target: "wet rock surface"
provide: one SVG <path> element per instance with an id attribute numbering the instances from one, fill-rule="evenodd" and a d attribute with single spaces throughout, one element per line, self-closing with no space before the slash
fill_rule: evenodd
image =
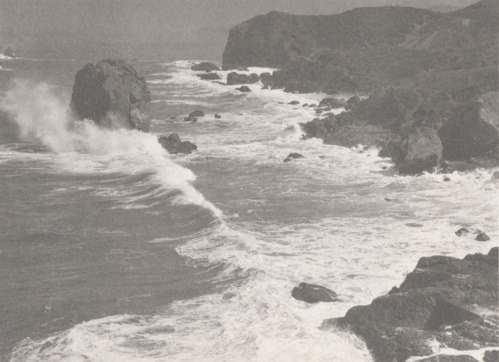
<path id="1" fill-rule="evenodd" d="M 333 302 L 338 300 L 336 293 L 329 289 L 319 285 L 304 283 L 300 283 L 298 287 L 295 287 L 292 291 L 292 297 L 298 300 L 303 301 L 308 303 L 329 302 Z"/>
<path id="2" fill-rule="evenodd" d="M 158 137 L 158 141 L 161 145 L 164 148 L 171 154 L 176 154 L 180 153 L 185 154 L 189 154 L 197 150 L 197 146 L 189 141 L 181 141 L 180 137 L 175 133 L 171 133 L 168 137 L 164 136 Z"/>
<path id="3" fill-rule="evenodd" d="M 414 271 L 409 274 L 399 288 L 393 288 L 388 295 L 374 299 L 370 305 L 353 307 L 341 318 L 327 320 L 322 324 L 325 328 L 332 326 L 351 330 L 363 339 L 377 361 L 404 361 L 411 356 L 429 356 L 433 354 L 433 341 L 437 341 L 440 345 L 460 350 L 469 350 L 499 345 L 497 333 L 498 323 L 497 313 L 498 309 L 498 248 L 494 247 L 487 255 L 481 254 L 468 255 L 463 259 L 441 256 L 425 257 L 420 259 Z M 428 359 L 428 361 L 449 360 L 444 356 L 437 356 L 443 359 Z"/>

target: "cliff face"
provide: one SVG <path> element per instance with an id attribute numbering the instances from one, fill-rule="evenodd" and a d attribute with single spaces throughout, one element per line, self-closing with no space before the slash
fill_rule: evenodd
<path id="1" fill-rule="evenodd" d="M 250 19 L 232 29 L 223 55 L 224 67 L 263 66 L 282 68 L 281 72 L 275 73 L 272 86 L 293 89 L 293 83 L 309 83 L 306 88 L 323 91 L 370 91 L 380 86 L 391 85 L 397 82 L 407 82 L 418 75 L 436 71 L 453 71 L 462 69 L 497 68 L 498 49 L 497 36 L 499 30 L 497 13 L 499 9 L 499 0 L 483 0 L 467 8 L 446 14 L 437 13 L 427 10 L 403 7 L 360 8 L 336 15 L 324 16 L 299 16 L 276 12 Z M 485 84 L 493 78 L 485 77 Z"/>

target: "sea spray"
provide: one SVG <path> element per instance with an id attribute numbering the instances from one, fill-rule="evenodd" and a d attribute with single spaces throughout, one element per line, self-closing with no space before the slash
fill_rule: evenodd
<path id="1" fill-rule="evenodd" d="M 20 81 L 15 81 L 13 86 L 0 101 L 0 108 L 11 115 L 18 126 L 21 140 L 44 145 L 57 156 L 53 161 L 67 171 L 85 173 L 106 170 L 110 172 L 119 172 L 127 174 L 153 172 L 155 182 L 169 190 L 178 190 L 182 193 L 174 197 L 173 202 L 179 204 L 196 204 L 212 211 L 215 216 L 221 216 L 222 212 L 207 200 L 191 184 L 196 178 L 192 171 L 177 164 L 170 159 L 168 153 L 159 144 L 155 135 L 133 130 L 117 129 L 101 129 L 91 120 L 76 121 L 72 118 L 66 102 L 55 95 L 51 87 L 45 84 L 34 85 Z M 106 166 L 95 168 L 95 163 Z"/>

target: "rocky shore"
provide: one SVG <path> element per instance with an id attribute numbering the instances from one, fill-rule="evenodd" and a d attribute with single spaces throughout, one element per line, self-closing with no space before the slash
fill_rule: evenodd
<path id="1" fill-rule="evenodd" d="M 477 167 L 494 167 L 499 165 L 498 46 L 499 20 L 499 0 L 482 0 L 468 7 L 445 14 L 407 7 L 389 7 L 361 8 L 330 16 L 300 16 L 274 12 L 248 20 L 232 29 L 223 55 L 223 70 L 252 66 L 275 67 L 281 69 L 259 78 L 265 87 L 300 93 L 323 92 L 330 94 L 347 93 L 368 96 L 350 112 L 337 116 L 330 114 L 303 125 L 307 136 L 321 138 L 325 143 L 356 147 L 358 143 L 383 148 L 381 155 L 392 158 L 401 174 L 416 174 L 438 170 L 447 171 L 467 169 Z"/>
<path id="2" fill-rule="evenodd" d="M 412 356 L 429 357 L 412 360 L 425 361 L 496 361 L 499 355 L 498 276 L 498 247 L 493 247 L 487 255 L 479 254 L 467 255 L 464 259 L 442 256 L 423 257 L 399 287 L 395 287 L 386 295 L 374 299 L 370 305 L 352 307 L 343 318 L 324 320 L 322 328 L 348 329 L 362 338 L 376 360 L 382 362 L 405 361 Z M 480 360 L 470 356 L 471 351 L 480 352 Z M 449 351 L 456 352 L 452 356 Z"/>

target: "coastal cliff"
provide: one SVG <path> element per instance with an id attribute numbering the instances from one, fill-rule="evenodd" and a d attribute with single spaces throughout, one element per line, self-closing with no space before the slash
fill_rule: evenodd
<path id="1" fill-rule="evenodd" d="M 300 93 L 323 92 L 328 94 L 345 93 L 356 93 L 370 96 L 354 107 L 348 115 L 328 115 L 303 125 L 306 136 L 321 138 L 325 143 L 356 147 L 357 143 L 383 148 L 381 155 L 392 158 L 401 174 L 415 174 L 440 168 L 444 170 L 465 169 L 470 167 L 499 165 L 498 153 L 499 137 L 499 112 L 497 101 L 499 86 L 498 60 L 499 0 L 482 0 L 468 7 L 445 14 L 407 7 L 391 7 L 361 8 L 330 16 L 300 16 L 274 12 L 248 20 L 232 29 L 223 56 L 224 68 L 257 66 L 281 68 L 261 80 L 265 87 Z M 466 162 L 447 168 L 448 162 Z"/>

